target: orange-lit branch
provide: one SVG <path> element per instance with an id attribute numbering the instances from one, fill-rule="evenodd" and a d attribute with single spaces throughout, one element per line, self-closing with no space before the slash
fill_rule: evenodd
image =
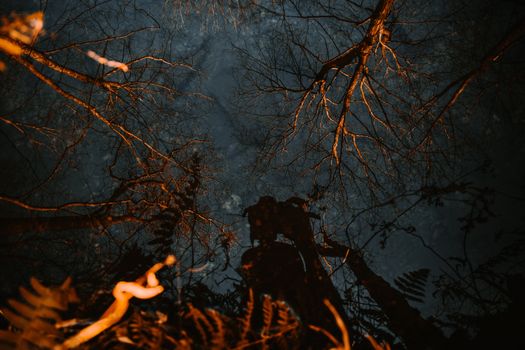
<path id="1" fill-rule="evenodd" d="M 309 326 L 312 330 L 317 331 L 322 333 L 333 342 L 336 347 L 334 350 L 351 350 L 349 335 L 345 324 L 342 318 L 336 309 L 331 303 L 328 299 L 324 299 L 323 301 L 326 306 L 332 314 L 341 333 L 342 337 L 342 343 L 338 341 L 336 337 L 326 330 L 316 326 L 310 325 Z"/>
<path id="2" fill-rule="evenodd" d="M 88 75 L 81 73 L 58 63 L 51 59 L 43 53 L 37 50 L 33 47 L 16 41 L 9 38 L 5 38 L 12 43 L 18 45 L 22 48 L 21 54 L 25 55 L 37 62 L 48 68 L 82 82 L 92 84 L 100 87 L 112 92 L 116 90 L 124 87 L 124 84 L 100 79 L 96 79 Z"/>
<path id="3" fill-rule="evenodd" d="M 130 202 L 130 200 L 113 201 L 97 202 L 72 202 L 52 207 L 40 206 L 35 206 L 25 202 L 8 196 L 0 195 L 0 200 L 8 203 L 13 204 L 21 208 L 33 211 L 42 212 L 54 212 L 66 209 L 75 208 L 96 208 L 105 206 L 109 206 L 119 204 L 124 204 Z"/>
<path id="4" fill-rule="evenodd" d="M 173 161 L 170 158 L 157 149 L 140 137 L 123 126 L 112 122 L 106 118 L 98 111 L 96 107 L 66 91 L 59 86 L 51 79 L 43 74 L 32 64 L 20 56 L 10 56 L 16 61 L 25 67 L 39 79 L 50 87 L 62 96 L 87 110 L 97 119 L 108 127 L 123 140 L 133 153 L 138 163 L 142 163 L 135 151 L 132 142 L 133 140 L 137 141 L 144 146 L 154 154 L 168 161 Z"/>
<path id="5" fill-rule="evenodd" d="M 109 67 L 119 69 L 123 71 L 124 72 L 128 72 L 129 69 L 127 65 L 121 62 L 116 61 L 114 60 L 110 60 L 106 58 L 99 55 L 93 51 L 91 50 L 90 50 L 86 52 L 87 56 L 91 58 L 100 64 L 105 65 Z"/>
<path id="6" fill-rule="evenodd" d="M 321 333 L 325 335 L 336 347 L 331 350 L 351 350 L 350 340 L 346 325 L 334 306 L 330 302 L 328 299 L 324 299 L 324 303 L 333 315 L 339 329 L 340 329 L 342 337 L 342 343 L 338 341 L 336 337 L 326 330 L 316 326 L 310 325 L 309 327 L 313 330 Z M 387 342 L 383 342 L 380 344 L 370 335 L 366 334 L 365 337 L 370 343 L 374 350 L 390 350 L 391 348 Z"/>
<path id="7" fill-rule="evenodd" d="M 391 350 L 390 344 L 386 342 L 382 342 L 380 345 L 371 335 L 367 334 L 366 333 L 365 337 L 370 343 L 374 350 Z"/>
<path id="8" fill-rule="evenodd" d="M 145 275 L 133 282 L 118 282 L 113 291 L 113 296 L 115 297 L 115 301 L 106 311 L 98 321 L 85 328 L 74 336 L 68 339 L 62 344 L 55 347 L 55 350 L 71 349 L 91 339 L 110 327 L 121 319 L 128 309 L 130 299 L 134 297 L 145 299 L 153 298 L 163 292 L 164 288 L 160 285 L 155 273 L 165 266 L 170 266 L 174 264 L 176 260 L 174 256 L 169 255 L 163 263 L 158 263 L 148 270 Z M 147 285 L 143 286 L 144 282 Z"/>
<path id="9" fill-rule="evenodd" d="M 340 163 L 340 144 L 344 135 L 349 134 L 353 137 L 353 145 L 362 161 L 364 160 L 356 142 L 356 135 L 347 131 L 345 127 L 347 116 L 350 111 L 351 100 L 358 84 L 366 70 L 366 65 L 373 48 L 379 41 L 380 44 L 382 35 L 385 31 L 384 24 L 393 6 L 394 0 L 381 0 L 374 11 L 370 18 L 370 24 L 364 37 L 358 44 L 351 47 L 339 55 L 325 62 L 316 75 L 314 80 L 304 93 L 295 112 L 293 126 L 294 130 L 297 125 L 299 115 L 304 107 L 305 102 L 314 89 L 318 88 L 322 96 L 320 96 L 326 109 L 326 97 L 325 84 L 329 72 L 334 69 L 342 73 L 342 69 L 354 63 L 357 63 L 352 74 L 350 76 L 350 81 L 347 85 L 342 107 L 338 118 L 331 149 L 331 154 L 338 166 Z"/>
<path id="10" fill-rule="evenodd" d="M 13 55 L 19 55 L 23 54 L 23 50 L 22 46 L 25 44 L 32 44 L 41 32 L 43 28 L 43 12 L 36 12 L 28 15 L 20 15 L 12 14 L 10 19 L 2 18 L 2 25 L 0 28 L 0 50 Z"/>

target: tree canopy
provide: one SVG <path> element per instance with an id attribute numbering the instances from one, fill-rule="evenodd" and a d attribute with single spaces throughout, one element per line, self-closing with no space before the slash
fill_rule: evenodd
<path id="1" fill-rule="evenodd" d="M 524 95 L 525 5 L 518 1 L 330 0 L 277 0 L 45 1 L 6 1 L 0 4 L 0 175 L 1 347 L 11 349 L 127 348 L 150 349 L 420 349 L 506 347 L 525 345 L 518 328 L 523 307 L 523 230 L 525 127 Z"/>

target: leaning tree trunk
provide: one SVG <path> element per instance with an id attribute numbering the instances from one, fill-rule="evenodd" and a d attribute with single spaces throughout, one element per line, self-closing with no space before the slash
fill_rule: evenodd
<path id="1" fill-rule="evenodd" d="M 329 247 L 318 247 L 319 252 L 323 255 L 330 256 L 347 257 L 346 262 L 348 266 L 362 285 L 366 288 L 370 295 L 378 304 L 387 317 L 389 326 L 404 342 L 408 349 L 443 349 L 447 348 L 447 340 L 439 329 L 429 321 L 422 317 L 419 311 L 408 304 L 404 296 L 381 277 L 371 270 L 361 255 L 350 248 L 331 240 L 324 238 Z"/>
<path id="2" fill-rule="evenodd" d="M 359 281 L 368 291 L 371 297 L 376 301 L 388 318 L 388 325 L 402 340 L 409 349 L 431 349 L 446 348 L 448 341 L 436 326 L 421 316 L 418 310 L 410 306 L 403 295 L 382 278 L 371 270 L 361 255 L 349 248 L 327 238 L 324 240 L 329 246 L 317 246 L 310 222 L 312 215 L 306 211 L 306 206 L 296 199 L 290 199 L 284 202 L 278 202 L 271 197 L 263 197 L 256 205 L 247 208 L 252 237 L 260 241 L 261 245 L 246 252 L 243 256 L 243 263 L 257 268 L 262 265 L 264 270 L 269 268 L 267 272 L 254 274 L 258 276 L 269 276 L 276 266 L 273 262 L 279 263 L 279 259 L 268 257 L 272 256 L 277 235 L 281 234 L 294 242 L 304 262 L 305 267 L 304 276 L 305 282 L 302 286 L 308 294 L 308 298 L 299 299 L 299 310 L 305 310 L 306 318 L 313 322 L 322 319 L 325 315 L 313 313 L 309 310 L 312 300 L 321 301 L 326 298 L 335 306 L 347 325 L 351 323 L 346 315 L 340 295 L 330 279 L 320 260 L 320 255 L 329 256 L 347 257 L 346 262 Z M 260 286 L 285 291 L 284 287 L 280 285 L 279 278 L 268 278 Z M 290 276 L 299 274 L 291 270 L 298 270 L 296 258 L 288 257 L 295 262 L 288 264 L 295 268 L 289 270 Z M 287 274 L 284 270 L 280 276 L 282 284 L 286 285 Z M 289 254 L 282 250 L 281 255 Z"/>

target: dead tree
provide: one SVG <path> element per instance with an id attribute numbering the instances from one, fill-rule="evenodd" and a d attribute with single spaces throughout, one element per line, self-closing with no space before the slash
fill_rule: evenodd
<path id="1" fill-rule="evenodd" d="M 347 257 L 346 262 L 347 266 L 355 275 L 359 284 L 363 285 L 369 293 L 372 298 L 377 302 L 381 309 L 388 316 L 388 325 L 403 341 L 408 349 L 440 349 L 448 347 L 449 343 L 439 328 L 430 321 L 422 317 L 419 311 L 409 304 L 403 294 L 393 287 L 386 281 L 369 268 L 362 255 L 351 248 L 340 244 L 325 237 L 326 246 L 318 246 L 321 255 L 335 257 Z"/>
<path id="2" fill-rule="evenodd" d="M 282 202 L 277 201 L 272 197 L 266 196 L 261 198 L 257 204 L 247 208 L 248 219 L 250 224 L 251 239 L 256 239 L 260 241 L 260 245 L 244 252 L 242 259 L 242 271 L 249 287 L 253 288 L 256 294 L 267 293 L 290 302 L 305 323 L 325 327 L 334 332 L 338 332 L 337 327 L 330 313 L 323 304 L 323 300 L 328 299 L 336 308 L 349 328 L 350 322 L 347 316 L 341 298 L 323 266 L 316 248 L 315 239 L 310 220 L 313 214 L 307 212 L 303 201 L 295 198 Z M 293 242 L 295 246 L 275 241 L 279 233 Z"/>
<path id="3" fill-rule="evenodd" d="M 327 314 L 311 311 L 326 297 L 338 308 L 339 313 L 346 315 L 340 296 L 321 263 L 320 256 L 347 257 L 346 264 L 355 275 L 359 283 L 364 286 L 388 318 L 388 325 L 396 335 L 400 337 L 409 349 L 439 348 L 448 344 L 447 340 L 438 328 L 429 321 L 423 318 L 418 310 L 409 305 L 404 296 L 381 277 L 372 271 L 361 255 L 351 249 L 325 237 L 326 246 L 317 245 L 310 222 L 311 216 L 304 206 L 297 205 L 296 199 L 280 202 L 271 197 L 262 197 L 260 201 L 247 211 L 252 237 L 261 241 L 260 245 L 245 252 L 242 258 L 243 270 L 249 284 L 257 293 L 267 293 L 289 300 L 304 319 L 312 323 L 321 321 Z M 275 242 L 279 233 L 293 242 L 297 250 L 283 243 Z M 302 272 L 298 253 L 302 257 L 304 264 L 304 272 Z M 302 293 L 290 285 L 305 289 L 309 293 Z M 345 321 L 350 325 L 350 319 L 345 316 Z"/>

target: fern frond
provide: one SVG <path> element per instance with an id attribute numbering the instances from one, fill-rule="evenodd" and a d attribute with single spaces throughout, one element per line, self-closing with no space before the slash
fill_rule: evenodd
<path id="1" fill-rule="evenodd" d="M 224 324 L 220 314 L 216 311 L 212 309 L 207 309 L 206 312 L 211 318 L 214 322 L 216 327 L 212 334 L 211 345 L 212 345 L 211 349 L 218 350 L 226 348 L 226 340 Z"/>
<path id="2" fill-rule="evenodd" d="M 426 284 L 431 270 L 424 268 L 408 272 L 394 279 L 395 284 L 406 299 L 417 302 L 423 302 L 426 294 Z"/>
<path id="3" fill-rule="evenodd" d="M 205 346 L 207 347 L 209 342 L 208 335 L 206 331 L 203 326 L 204 325 L 210 334 L 213 333 L 213 328 L 211 324 L 207 319 L 205 315 L 198 309 L 194 307 L 191 303 L 188 303 L 189 312 L 186 314 L 186 318 L 192 317 L 194 324 L 198 331 Z"/>
<path id="4" fill-rule="evenodd" d="M 60 342 L 61 334 L 54 325 L 62 320 L 57 310 L 65 311 L 70 303 L 79 301 L 76 293 L 71 286 L 71 280 L 69 277 L 61 286 L 54 288 L 50 288 L 43 286 L 36 278 L 31 278 L 30 283 L 33 289 L 33 293 L 24 287 L 20 287 L 20 292 L 23 302 L 15 300 L 8 300 L 10 307 L 3 310 L 3 313 L 7 320 L 18 330 L 14 331 L 0 331 L 0 341 L 3 349 L 25 349 L 38 348 L 51 349 Z"/>
<path id="5" fill-rule="evenodd" d="M 269 333 L 271 324 L 272 324 L 273 314 L 273 305 L 271 297 L 268 295 L 264 295 L 263 306 L 262 305 L 263 317 L 263 324 L 262 328 L 261 335 L 265 336 Z"/>
<path id="6" fill-rule="evenodd" d="M 264 295 L 263 300 L 262 312 L 263 316 L 263 323 L 262 328 L 260 334 L 262 342 L 261 346 L 262 350 L 266 350 L 268 347 L 267 343 L 267 339 L 270 334 L 270 328 L 272 324 L 273 314 L 273 303 L 271 297 L 268 295 Z"/>
<path id="7" fill-rule="evenodd" d="M 247 303 L 246 308 L 245 316 L 239 320 L 242 327 L 241 332 L 240 340 L 237 342 L 237 346 L 241 346 L 245 344 L 247 341 L 247 336 L 249 331 L 251 327 L 251 319 L 253 314 L 254 306 L 254 297 L 253 290 L 249 288 L 249 294 Z"/>
<path id="8" fill-rule="evenodd" d="M 275 302 L 278 310 L 277 314 L 278 316 L 277 320 L 277 324 L 282 328 L 296 327 L 299 323 L 299 321 L 292 311 L 288 304 L 283 301 L 279 300 Z"/>

